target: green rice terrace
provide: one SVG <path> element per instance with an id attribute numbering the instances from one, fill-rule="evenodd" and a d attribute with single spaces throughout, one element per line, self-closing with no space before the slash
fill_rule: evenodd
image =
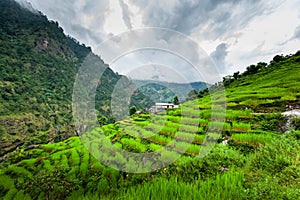
<path id="1" fill-rule="evenodd" d="M 1 160 L 0 171 L 0 199 L 7 199 L 159 199 L 294 199 L 300 199 L 300 127 L 299 118 L 281 115 L 284 111 L 298 109 L 300 104 L 300 52 L 294 55 L 277 57 L 268 65 L 255 65 L 248 67 L 246 72 L 225 78 L 223 82 L 226 88 L 226 113 L 220 113 L 220 119 L 224 117 L 223 121 L 212 121 L 212 100 L 207 90 L 199 93 L 198 98 L 184 103 L 177 109 L 155 114 L 135 114 L 129 119 L 106 125 L 95 129 L 78 137 L 73 137 L 61 142 L 48 144 L 25 146 L 7 155 Z M 206 147 L 211 143 L 215 144 L 207 155 L 202 158 L 198 156 L 202 148 Z M 143 160 L 121 153 L 121 149 L 126 152 L 144 154 Z M 161 158 L 153 162 L 145 156 L 158 154 Z M 209 127 L 221 127 L 221 132 L 217 133 Z M 153 170 L 143 174 L 142 166 Z M 211 88 L 219 88 L 218 83 Z M 160 169 L 166 163 L 170 164 Z M 142 164 L 136 166 L 137 161 Z"/>

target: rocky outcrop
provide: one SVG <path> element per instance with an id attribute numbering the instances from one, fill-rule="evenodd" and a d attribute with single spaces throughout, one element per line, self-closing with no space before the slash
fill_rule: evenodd
<path id="1" fill-rule="evenodd" d="M 283 122 L 279 129 L 279 131 L 285 133 L 295 129 L 293 122 L 295 118 L 300 118 L 300 109 L 299 105 L 294 103 L 295 104 L 288 105 L 286 111 L 281 114 L 287 118 L 283 121 Z"/>

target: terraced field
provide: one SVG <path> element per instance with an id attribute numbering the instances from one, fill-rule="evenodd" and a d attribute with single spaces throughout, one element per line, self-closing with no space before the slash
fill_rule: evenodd
<path id="1" fill-rule="evenodd" d="M 138 116 L 139 120 L 130 119 L 107 125 L 85 134 L 81 138 L 77 137 L 72 138 L 64 142 L 38 146 L 34 149 L 26 151 L 24 149 L 20 151 L 14 165 L 9 165 L 7 169 L 1 169 L 0 179 L 5 181 L 0 182 L 2 190 L 1 196 L 7 199 L 19 197 L 25 198 L 26 189 L 40 185 L 38 181 L 51 180 L 51 173 L 61 173 L 66 182 L 56 183 L 58 185 L 49 185 L 36 191 L 36 194 L 42 199 L 49 195 L 49 191 L 52 187 L 56 189 L 61 188 L 78 178 L 88 180 L 92 178 L 99 180 L 99 185 L 103 178 L 120 178 L 122 173 L 107 167 L 99 162 L 95 157 L 101 160 L 105 160 L 105 163 L 114 168 L 135 171 L 140 170 L 136 168 L 128 169 L 135 166 L 130 164 L 132 158 L 124 156 L 113 148 L 122 149 L 127 152 L 138 153 L 144 153 L 159 152 L 164 149 L 164 153 L 160 155 L 164 162 L 172 161 L 174 157 L 182 155 L 181 160 L 197 157 L 205 140 L 209 140 L 206 135 L 207 130 L 210 125 L 210 109 L 201 109 L 198 105 L 198 109 L 188 109 L 189 116 L 181 116 L 181 109 L 168 111 L 168 114 L 150 115 L 145 114 Z M 257 134 L 260 126 L 252 127 L 251 122 L 255 117 L 253 113 L 249 110 L 227 110 L 222 132 L 218 136 L 215 141 L 218 145 L 226 135 L 231 136 L 232 142 L 240 143 L 244 143 L 255 146 L 264 145 L 274 139 L 274 136 L 270 134 Z M 104 147 L 103 138 L 108 139 L 107 148 Z M 154 163 L 145 161 L 145 165 L 150 165 Z M 34 178 L 37 174 L 41 177 L 37 180 Z M 188 103 L 194 105 L 198 102 Z M 106 150 L 100 152 L 101 148 Z"/>
<path id="2" fill-rule="evenodd" d="M 35 146 L 26 149 L 26 146 L 8 155 L 2 162 L 0 170 L 0 199 L 67 199 L 97 199 L 120 199 L 139 195 L 140 199 L 146 199 L 159 194 L 175 199 L 179 196 L 200 195 L 204 199 L 219 196 L 215 199 L 262 199 L 266 197 L 273 199 L 297 199 L 300 193 L 299 130 L 291 130 L 289 134 L 283 134 L 278 131 L 286 119 L 281 113 L 300 104 L 300 80 L 298 75 L 300 71 L 300 54 L 289 58 L 279 63 L 272 64 L 256 74 L 235 81 L 226 88 L 226 105 L 222 104 L 221 100 L 217 102 L 216 110 L 226 106 L 226 113 L 218 112 L 213 112 L 212 97 L 208 95 L 193 101 L 185 102 L 179 109 L 171 110 L 154 115 L 146 114 L 135 115 L 130 119 L 102 126 L 84 134 L 80 137 L 74 137 L 62 142 Z M 199 154 L 203 148 L 207 148 L 211 144 L 215 144 L 210 153 L 203 159 L 199 159 Z M 176 195 L 170 196 L 168 186 L 172 187 Z M 224 186 L 228 191 L 228 195 L 221 193 Z M 145 168 L 149 169 L 149 173 L 142 173 Z M 229 143 L 225 146 L 221 143 L 225 140 Z M 155 156 L 159 158 L 153 162 Z"/>

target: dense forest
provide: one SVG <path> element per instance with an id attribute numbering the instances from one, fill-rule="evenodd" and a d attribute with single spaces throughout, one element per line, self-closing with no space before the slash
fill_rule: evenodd
<path id="1" fill-rule="evenodd" d="M 245 72 L 237 72 L 214 85 L 189 92 L 189 99 L 181 104 L 178 109 L 171 109 L 155 114 L 135 111 L 151 105 L 152 101 L 137 91 L 131 100 L 131 106 L 135 108 L 129 119 L 115 120 L 111 113 L 110 104 L 110 96 L 117 81 L 124 77 L 116 74 L 96 55 L 87 47 L 70 36 L 65 36 L 62 28 L 55 22 L 50 21 L 41 13 L 28 11 L 12 0 L 0 0 L 0 142 L 0 199 L 150 199 L 214 199 L 218 200 L 237 199 L 300 199 L 300 119 L 293 112 L 300 110 L 300 51 L 287 56 L 276 55 L 270 63 L 260 63 L 247 67 Z M 77 72 L 88 54 L 98 61 L 94 63 L 106 69 L 95 98 L 99 127 L 77 136 L 72 119 L 72 98 L 73 86 Z M 224 86 L 225 98 L 213 99 L 213 93 Z M 210 153 L 203 157 L 198 156 L 212 143 Z M 222 108 L 226 107 L 226 112 L 214 112 Z M 220 127 L 220 132 L 209 127 Z M 222 121 L 211 120 L 214 117 Z"/>

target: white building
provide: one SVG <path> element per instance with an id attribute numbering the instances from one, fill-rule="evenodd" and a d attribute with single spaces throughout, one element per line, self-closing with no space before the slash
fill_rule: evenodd
<path id="1" fill-rule="evenodd" d="M 151 107 L 149 110 L 150 112 L 155 113 L 162 112 L 166 110 L 171 109 L 180 108 L 178 107 L 180 106 L 169 103 L 156 103 L 156 105 Z"/>

